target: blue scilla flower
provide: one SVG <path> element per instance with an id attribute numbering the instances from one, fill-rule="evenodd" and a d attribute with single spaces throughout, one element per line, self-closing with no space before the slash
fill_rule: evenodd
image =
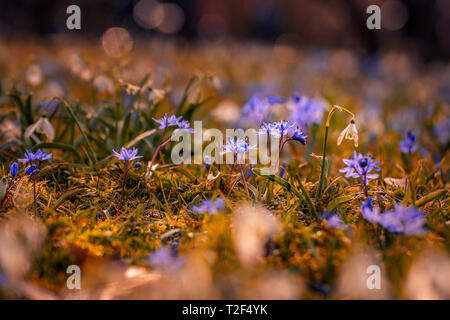
<path id="1" fill-rule="evenodd" d="M 247 170 L 246 176 L 247 180 L 252 174 L 252 169 L 256 167 L 256 166 L 257 165 L 253 164 L 249 166 Z"/>
<path id="2" fill-rule="evenodd" d="M 254 94 L 246 103 L 241 110 L 241 119 L 247 124 L 257 125 L 261 125 L 263 122 L 268 120 L 271 109 L 272 106 L 280 103 L 278 99 L 271 97 L 266 97 L 259 94 Z"/>
<path id="3" fill-rule="evenodd" d="M 269 104 L 281 104 L 283 101 L 283 99 L 279 97 L 269 95 L 267 98 Z"/>
<path id="4" fill-rule="evenodd" d="M 138 168 L 142 166 L 142 163 L 138 162 L 137 161 L 134 165 L 134 168 Z"/>
<path id="5" fill-rule="evenodd" d="M 37 169 L 36 165 L 33 164 L 28 166 L 25 169 L 25 174 L 28 175 L 32 175 L 37 174 L 41 171 L 38 169 Z"/>
<path id="6" fill-rule="evenodd" d="M 177 126 L 182 117 L 183 116 L 178 117 L 178 118 L 174 115 L 172 115 L 168 117 L 166 113 L 160 120 L 153 118 L 153 120 L 159 124 L 160 124 L 159 129 L 164 129 L 170 126 Z"/>
<path id="7" fill-rule="evenodd" d="M 19 166 L 18 166 L 17 162 L 15 162 L 11 165 L 10 170 L 10 174 L 13 179 L 18 173 Z"/>
<path id="8" fill-rule="evenodd" d="M 286 173 L 286 163 L 284 160 L 280 169 L 279 177 L 281 178 L 285 178 L 284 177 Z"/>
<path id="9" fill-rule="evenodd" d="M 222 198 L 218 198 L 214 201 L 210 200 L 202 200 L 199 205 L 195 206 L 192 207 L 192 209 L 195 213 L 199 214 L 207 212 L 210 214 L 215 214 L 222 210 L 225 206 L 225 202 Z"/>
<path id="10" fill-rule="evenodd" d="M 285 135 L 292 129 L 294 125 L 290 123 L 290 122 L 286 120 L 282 120 L 275 123 L 275 128 L 277 128 L 280 132 L 281 135 Z"/>
<path id="11" fill-rule="evenodd" d="M 53 154 L 44 152 L 39 149 L 34 153 L 30 151 L 25 151 L 24 156 L 25 158 L 18 159 L 18 161 L 22 163 L 26 162 L 30 164 L 34 161 L 42 162 L 43 161 L 48 160 L 52 158 L 52 155 Z"/>
<path id="12" fill-rule="evenodd" d="M 192 128 L 190 128 L 190 124 L 189 121 L 185 120 L 181 120 L 183 121 L 179 121 L 177 124 L 180 129 L 188 131 L 190 133 L 194 133 L 194 129 Z"/>
<path id="13" fill-rule="evenodd" d="M 396 204 L 394 210 L 386 212 L 380 215 L 379 221 L 380 225 L 391 232 L 396 233 L 402 233 L 407 236 L 411 236 L 420 235 L 428 232 L 424 227 L 425 220 L 425 216 L 424 212 L 420 211 L 415 207 L 406 207 L 400 204 Z"/>
<path id="14" fill-rule="evenodd" d="M 207 170 L 211 169 L 210 168 L 211 163 L 212 165 L 212 160 L 210 156 L 206 156 L 205 154 L 204 159 L 204 165 Z"/>
<path id="15" fill-rule="evenodd" d="M 448 143 L 450 142 L 450 116 L 444 119 L 444 120 L 437 124 L 433 127 L 433 132 L 435 136 L 436 136 L 439 143 L 444 146 Z"/>
<path id="16" fill-rule="evenodd" d="M 231 152 L 240 155 L 249 153 L 250 150 L 255 148 L 257 146 L 249 146 L 247 142 L 243 139 L 239 138 L 236 140 L 230 136 L 227 138 L 228 142 L 225 146 L 224 144 L 224 149 L 221 153 L 221 154 L 225 154 Z"/>
<path id="17" fill-rule="evenodd" d="M 399 144 L 401 152 L 408 154 L 410 154 L 414 153 L 417 149 L 418 148 L 417 141 L 417 137 L 410 131 L 408 131 L 406 136 L 405 139 L 405 140 L 400 141 Z"/>
<path id="18" fill-rule="evenodd" d="M 340 216 L 337 214 L 336 213 L 324 212 L 325 219 L 328 225 L 332 227 L 332 228 L 345 230 L 347 227 L 343 222 Z"/>
<path id="19" fill-rule="evenodd" d="M 165 246 L 161 246 L 152 252 L 147 258 L 148 263 L 155 268 L 172 268 L 170 269 L 181 267 L 184 262 L 182 258 L 177 256 L 171 249 Z"/>
<path id="20" fill-rule="evenodd" d="M 116 152 L 114 149 L 112 150 L 115 157 L 116 156 L 119 160 L 126 161 L 128 161 L 126 162 L 140 158 L 144 157 L 142 156 L 138 156 L 139 149 L 137 148 L 128 148 L 122 147 L 120 151 L 120 153 Z"/>
<path id="21" fill-rule="evenodd" d="M 260 130 L 258 131 L 258 135 L 265 135 L 265 134 L 279 138 L 281 135 L 276 122 L 264 122 L 261 126 Z"/>
<path id="22" fill-rule="evenodd" d="M 369 197 L 362 203 L 361 208 L 361 213 L 364 218 L 365 219 L 370 222 L 374 223 L 379 222 L 380 217 L 379 210 L 378 208 L 374 207 L 373 202 L 373 198 Z"/>
<path id="23" fill-rule="evenodd" d="M 287 107 L 290 111 L 290 120 L 296 123 L 303 128 L 307 128 L 314 123 L 320 124 L 325 110 L 325 104 L 321 101 L 317 99 L 304 96 L 294 93 L 292 97 L 288 101 L 286 104 Z"/>
<path id="24" fill-rule="evenodd" d="M 345 173 L 345 177 L 360 178 L 365 185 L 367 185 L 369 179 L 374 179 L 378 178 L 378 174 L 370 173 L 373 170 L 379 171 L 381 170 L 378 166 L 380 162 L 375 162 L 371 156 L 364 156 L 360 153 L 356 153 L 354 150 L 353 154 L 353 158 L 343 159 L 343 162 L 348 166 L 339 170 L 339 171 Z"/>
<path id="25" fill-rule="evenodd" d="M 307 137 L 299 127 L 297 127 L 294 131 L 292 136 L 291 139 L 294 140 L 298 141 L 304 145 L 306 144 L 306 141 Z"/>

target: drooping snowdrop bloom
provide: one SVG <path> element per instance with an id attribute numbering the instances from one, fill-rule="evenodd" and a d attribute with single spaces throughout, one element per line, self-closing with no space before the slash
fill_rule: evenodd
<path id="1" fill-rule="evenodd" d="M 342 142 L 344 138 L 348 140 L 353 140 L 354 142 L 355 147 L 358 147 L 358 131 L 356 127 L 354 119 L 352 119 L 349 124 L 340 134 L 337 140 L 337 145 L 339 146 Z"/>
<path id="2" fill-rule="evenodd" d="M 31 137 L 35 132 L 45 134 L 48 140 L 52 141 L 55 137 L 55 133 L 53 127 L 47 118 L 48 117 L 43 117 L 38 120 L 38 121 L 31 125 L 25 130 L 24 137 L 27 139 Z"/>
<path id="3" fill-rule="evenodd" d="M 410 154 L 414 153 L 417 149 L 418 148 L 417 141 L 417 137 L 410 131 L 408 131 L 406 137 L 404 138 L 406 139 L 399 142 L 400 150 L 402 152 L 406 154 Z"/>
<path id="4" fill-rule="evenodd" d="M 195 213 L 199 214 L 207 212 L 208 213 L 213 215 L 216 214 L 222 210 L 225 206 L 225 202 L 222 198 L 218 198 L 214 201 L 210 200 L 202 200 L 199 205 L 195 206 L 192 207 L 192 209 Z"/>

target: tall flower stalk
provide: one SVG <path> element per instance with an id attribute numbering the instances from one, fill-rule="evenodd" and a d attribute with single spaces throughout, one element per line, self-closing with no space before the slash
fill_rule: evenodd
<path id="1" fill-rule="evenodd" d="M 171 140 L 170 138 L 164 141 L 164 137 L 168 127 L 173 126 L 177 126 L 180 130 L 184 130 L 190 133 L 194 133 L 193 128 L 190 128 L 190 123 L 186 120 L 181 120 L 183 116 L 177 117 L 174 115 L 169 116 L 168 117 L 166 113 L 161 119 L 152 119 L 156 122 L 161 125 L 157 128 L 162 130 L 161 136 L 158 145 L 150 162 L 149 161 L 147 172 L 144 179 L 149 180 L 152 173 L 153 167 L 157 158 L 161 151 Z"/>
<path id="2" fill-rule="evenodd" d="M 24 158 L 18 159 L 19 162 L 28 164 L 28 166 L 25 170 L 25 174 L 29 174 L 33 180 L 33 190 L 34 212 L 34 217 L 37 217 L 37 213 L 36 190 L 36 186 L 37 176 L 40 171 L 40 166 L 43 161 L 52 159 L 52 154 L 44 152 L 39 149 L 34 153 L 30 151 L 24 152 Z"/>
<path id="3" fill-rule="evenodd" d="M 355 146 L 356 148 L 358 145 L 358 133 L 356 129 L 355 120 L 355 115 L 351 111 L 346 108 L 337 105 L 333 105 L 328 114 L 325 126 L 325 130 L 323 147 L 323 151 L 319 184 L 316 193 L 316 202 L 321 196 L 324 182 L 324 178 L 326 163 L 326 151 L 328 134 L 331 118 L 335 110 L 342 111 L 340 112 L 345 112 L 351 115 L 351 119 L 349 124 L 341 133 L 338 140 L 338 146 L 341 142 L 344 137 L 350 140 L 354 140 Z"/>
<path id="4" fill-rule="evenodd" d="M 129 149 L 122 147 L 120 151 L 120 153 L 116 152 L 113 148 L 113 153 L 119 160 L 124 161 L 125 164 L 124 173 L 121 185 L 121 194 L 119 202 L 117 209 L 117 213 L 121 212 L 120 211 L 124 196 L 125 186 L 127 176 L 130 169 L 130 161 L 143 157 L 137 155 L 139 151 L 138 148 L 129 148 Z M 134 165 L 135 169 L 141 166 L 141 163 L 137 162 Z"/>
<path id="5" fill-rule="evenodd" d="M 232 137 L 228 137 L 228 143 L 224 146 L 224 150 L 220 154 L 233 153 L 233 160 L 234 158 L 232 169 L 233 171 L 236 164 L 237 164 L 239 168 L 242 181 L 248 198 L 250 197 L 247 185 L 246 178 L 243 172 L 242 166 L 239 160 L 249 153 L 251 149 L 253 149 L 257 146 L 251 146 L 243 139 L 239 138 L 235 141 Z"/>

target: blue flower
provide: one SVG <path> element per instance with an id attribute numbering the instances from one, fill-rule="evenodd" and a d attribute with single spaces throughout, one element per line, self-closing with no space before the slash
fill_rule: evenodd
<path id="1" fill-rule="evenodd" d="M 32 164 L 32 165 L 27 166 L 25 170 L 25 174 L 30 175 L 37 174 L 41 171 L 39 169 L 35 169 L 37 168 L 36 165 Z"/>
<path id="2" fill-rule="evenodd" d="M 337 229 L 341 229 L 343 230 L 347 229 L 347 227 L 343 222 L 341 218 L 338 214 L 334 213 L 326 212 L 324 214 L 327 224 L 333 228 Z"/>
<path id="3" fill-rule="evenodd" d="M 241 119 L 243 119 L 246 124 L 259 125 L 268 120 L 270 112 L 271 106 L 275 105 L 280 103 L 280 99 L 272 97 L 265 97 L 259 94 L 254 94 L 246 103 L 241 110 Z"/>
<path id="4" fill-rule="evenodd" d="M 279 97 L 271 96 L 269 95 L 267 99 L 269 104 L 279 104 L 283 102 L 283 99 Z"/>
<path id="5" fill-rule="evenodd" d="M 379 209 L 374 207 L 373 205 L 373 201 L 371 197 L 368 197 L 365 202 L 362 203 L 361 209 L 361 213 L 364 218 L 365 219 L 370 222 L 374 223 L 379 222 L 380 217 L 379 213 Z"/>
<path id="6" fill-rule="evenodd" d="M 40 162 L 51 159 L 53 154 L 44 152 L 39 149 L 35 152 L 37 153 L 34 153 L 30 151 L 26 151 L 24 154 L 25 158 L 18 159 L 18 161 L 22 163 L 27 162 L 31 164 L 32 162 L 37 160 L 38 161 Z"/>
<path id="7" fill-rule="evenodd" d="M 283 120 L 274 123 L 275 128 L 277 128 L 280 132 L 281 135 L 285 135 L 290 131 L 293 126 L 289 121 Z"/>
<path id="8" fill-rule="evenodd" d="M 166 113 L 162 118 L 158 120 L 154 118 L 152 119 L 156 122 L 160 124 L 159 129 L 164 129 L 170 126 L 174 126 L 178 125 L 180 120 L 181 120 L 182 116 L 178 117 L 178 119 L 175 115 L 171 115 L 169 118 Z"/>
<path id="9" fill-rule="evenodd" d="M 15 162 L 11 165 L 10 170 L 10 174 L 13 179 L 16 175 L 17 175 L 19 167 L 18 166 L 17 162 Z"/>
<path id="10" fill-rule="evenodd" d="M 138 168 L 142 166 L 142 163 L 138 162 L 137 161 L 134 165 L 134 168 Z"/>
<path id="11" fill-rule="evenodd" d="M 192 207 L 192 209 L 195 213 L 199 214 L 207 212 L 210 214 L 215 214 L 222 210 L 225 206 L 225 202 L 222 198 L 218 198 L 214 201 L 210 200 L 202 200 L 199 205 L 195 206 Z"/>
<path id="12" fill-rule="evenodd" d="M 247 180 L 252 174 L 252 169 L 256 167 L 256 165 L 252 164 L 254 165 L 250 165 L 250 167 L 249 165 L 246 175 Z"/>
<path id="13" fill-rule="evenodd" d="M 190 133 L 194 133 L 194 129 L 192 128 L 190 128 L 190 124 L 189 121 L 185 120 L 181 120 L 183 121 L 179 121 L 177 124 L 180 129 L 188 131 Z"/>
<path id="14" fill-rule="evenodd" d="M 307 137 L 299 127 L 297 127 L 294 131 L 293 135 L 292 135 L 291 139 L 294 140 L 301 142 L 304 146 L 306 143 L 306 139 Z"/>
<path id="15" fill-rule="evenodd" d="M 417 137 L 410 131 L 408 131 L 406 136 L 405 139 L 405 140 L 400 141 L 399 144 L 401 152 L 405 153 L 410 154 L 414 153 L 417 149 L 418 148 L 417 143 Z"/>
<path id="16" fill-rule="evenodd" d="M 207 170 L 211 169 L 210 168 L 211 163 L 212 165 L 212 160 L 210 156 L 205 156 L 204 159 L 205 164 L 204 165 Z"/>
<path id="17" fill-rule="evenodd" d="M 290 120 L 296 123 L 303 128 L 308 128 L 312 123 L 320 124 L 322 119 L 323 114 L 325 110 L 325 104 L 321 101 L 317 99 L 304 96 L 294 93 L 291 99 L 287 102 L 286 106 L 290 111 Z"/>
<path id="18" fill-rule="evenodd" d="M 360 178 L 365 185 L 367 185 L 369 179 L 374 179 L 378 178 L 378 174 L 370 173 L 373 170 L 379 171 L 382 170 L 378 167 L 379 161 L 375 162 L 371 156 L 364 156 L 360 153 L 357 154 L 355 150 L 353 153 L 353 158 L 343 159 L 343 162 L 348 166 L 345 168 L 343 168 L 338 171 L 345 173 L 345 177 Z"/>
<path id="19" fill-rule="evenodd" d="M 165 246 L 161 246 L 150 254 L 147 259 L 148 263 L 153 267 L 158 268 L 176 268 L 181 266 L 185 262 L 181 258 L 176 256 L 176 254 Z"/>
<path id="20" fill-rule="evenodd" d="M 240 155 L 249 153 L 250 150 L 255 148 L 257 146 L 249 146 L 247 142 L 243 139 L 239 138 L 236 140 L 233 138 L 229 136 L 228 138 L 228 142 L 225 146 L 224 144 L 224 149 L 221 153 L 221 154 L 225 154 L 231 152 Z"/>
<path id="21" fill-rule="evenodd" d="M 282 165 L 280 169 L 279 177 L 282 178 L 283 178 L 286 172 L 286 162 L 283 161 Z"/>
<path id="22" fill-rule="evenodd" d="M 278 138 L 280 137 L 280 132 L 279 130 L 276 122 L 273 123 L 269 122 L 264 122 L 261 126 L 261 130 L 258 131 L 258 134 L 261 135 L 267 134 L 275 137 Z"/>
<path id="23" fill-rule="evenodd" d="M 142 156 L 138 156 L 137 153 L 139 152 L 138 148 L 128 148 L 122 147 L 120 151 L 120 153 L 116 152 L 113 148 L 114 157 L 115 155 L 119 160 L 128 161 L 126 162 L 140 158 L 144 157 Z"/>
<path id="24" fill-rule="evenodd" d="M 433 127 L 433 132 L 434 134 L 437 138 L 439 143 L 444 146 L 450 141 L 450 116 L 448 116 L 448 117 Z"/>
<path id="25" fill-rule="evenodd" d="M 411 236 L 420 235 L 428 232 L 423 226 L 425 222 L 425 216 L 424 212 L 420 211 L 415 207 L 406 207 L 400 204 L 396 204 L 393 211 L 384 212 L 379 218 L 379 222 L 383 227 L 391 232 L 396 233 L 402 233 L 407 236 Z"/>

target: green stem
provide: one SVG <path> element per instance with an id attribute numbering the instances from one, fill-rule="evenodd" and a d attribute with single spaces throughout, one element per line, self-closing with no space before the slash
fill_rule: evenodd
<path id="1" fill-rule="evenodd" d="M 326 151 L 328 132 L 329 127 L 330 126 L 326 125 L 325 130 L 324 142 L 323 147 L 323 151 L 321 167 L 321 171 L 319 181 L 319 185 L 316 192 L 316 203 L 319 203 L 319 199 L 321 196 L 323 186 L 325 169 L 326 155 Z"/>
<path id="2" fill-rule="evenodd" d="M 300 179 L 300 177 L 298 177 L 297 181 L 298 181 L 300 188 L 307 203 L 309 207 L 317 221 L 321 221 L 320 220 L 319 216 L 315 208 L 307 191 L 303 185 Z"/>

